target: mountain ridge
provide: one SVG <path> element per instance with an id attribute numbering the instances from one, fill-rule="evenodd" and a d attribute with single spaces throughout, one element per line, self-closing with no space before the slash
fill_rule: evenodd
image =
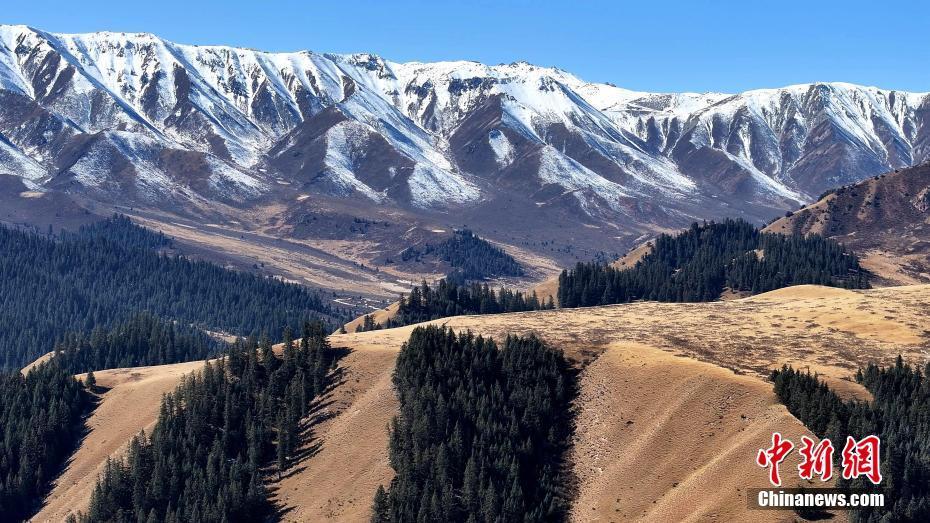
<path id="1" fill-rule="evenodd" d="M 930 162 L 909 168 L 899 169 L 829 191 L 817 201 L 777 220 L 767 226 L 766 231 L 788 234 L 817 234 L 834 239 L 856 251 L 861 257 L 863 266 L 879 277 L 881 283 L 897 285 L 930 283 Z"/>
<path id="2" fill-rule="evenodd" d="M 848 378 L 862 362 L 879 361 L 889 364 L 902 352 L 906 361 L 918 360 L 927 337 L 917 325 L 930 298 L 928 285 L 855 291 L 807 285 L 787 288 L 740 300 L 702 305 L 641 303 L 592 308 L 448 318 L 431 322 L 497 339 L 516 334 L 537 333 L 571 357 L 590 362 L 581 373 L 580 415 L 573 452 L 573 466 L 582 480 L 573 508 L 576 514 L 611 516 L 617 507 L 634 516 L 663 521 L 685 518 L 698 498 L 707 513 L 742 515 L 747 507 L 743 483 L 749 475 L 764 481 L 767 473 L 745 457 L 769 443 L 773 429 L 784 430 L 787 422 L 798 435 L 810 433 L 777 402 L 764 376 L 785 362 L 810 369 L 846 398 L 867 399 L 868 392 Z M 398 407 L 390 382 L 396 355 L 415 325 L 387 330 L 331 336 L 333 347 L 351 349 L 339 366 L 345 377 L 326 394 L 329 416 L 302 442 L 317 451 L 304 453 L 299 467 L 276 484 L 275 499 L 288 508 L 284 520 L 368 521 L 374 491 L 393 476 L 387 454 L 388 432 L 384 428 Z M 99 385 L 111 388 L 88 422 L 91 430 L 50 494 L 35 520 L 59 520 L 86 507 L 94 483 L 108 456 L 121 457 L 131 436 L 154 422 L 162 394 L 176 386 L 184 375 L 202 368 L 202 361 L 162 366 L 95 371 Z M 636 474 L 620 474 L 666 448 L 643 443 L 658 440 L 672 442 L 685 453 L 697 448 L 713 449 L 687 461 L 653 459 L 662 465 L 662 482 L 630 481 Z M 665 405 L 688 415 L 650 416 L 654 405 Z M 702 484 L 723 484 L 709 500 Z M 647 454 L 622 451 L 638 443 L 647 448 Z M 741 314 L 745 322 L 728 321 L 732 314 Z M 900 314 L 889 317 L 887 309 L 895 308 Z"/>
<path id="3" fill-rule="evenodd" d="M 346 202 L 358 210 L 380 205 L 419 216 L 461 217 L 477 222 L 542 216 L 571 225 L 607 226 L 623 237 L 682 226 L 696 219 L 736 216 L 763 221 L 809 201 L 827 189 L 930 159 L 930 95 L 837 83 L 815 83 L 738 93 L 646 93 L 584 81 L 566 71 L 518 62 L 493 66 L 465 61 L 396 63 L 369 53 L 335 54 L 308 52 L 270 53 L 234 47 L 178 45 L 148 33 L 55 34 L 27 27 L 0 25 L 0 171 L 18 175 L 31 190 L 67 192 L 99 202 L 196 214 L 219 209 L 221 204 L 246 209 L 258 202 L 281 202 L 294 209 L 305 194 Z"/>

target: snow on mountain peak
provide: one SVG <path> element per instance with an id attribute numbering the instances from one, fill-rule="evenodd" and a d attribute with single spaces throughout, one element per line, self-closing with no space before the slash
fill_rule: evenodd
<path id="1" fill-rule="evenodd" d="M 160 187 L 180 183 L 165 159 L 140 153 L 165 149 L 196 153 L 213 189 L 243 199 L 269 189 L 264 173 L 286 168 L 330 176 L 332 190 L 359 194 L 377 202 L 409 196 L 411 205 L 430 208 L 470 204 L 483 198 L 486 187 L 475 180 L 481 169 L 532 170 L 526 184 L 558 184 L 588 200 L 598 193 L 616 198 L 654 198 L 671 202 L 722 196 L 784 207 L 784 200 L 805 200 L 830 186 L 929 158 L 928 93 L 909 93 L 843 83 L 812 83 L 740 93 L 648 93 L 585 81 L 561 69 L 520 62 L 492 65 L 469 61 L 395 63 L 372 53 L 318 54 L 311 51 L 272 53 L 234 47 L 175 44 L 148 33 L 51 34 L 24 26 L 0 25 L 0 94 L 5 101 L 0 161 L 38 179 L 62 169 L 90 188 L 103 186 L 115 153 L 132 163 L 142 186 Z M 387 166 L 397 179 L 374 181 L 368 154 L 374 147 L 397 165 Z M 29 103 L 45 110 L 43 119 L 16 123 Z M 63 151 L 83 151 L 76 159 L 60 165 Z M 83 137 L 100 135 L 105 140 L 89 147 Z M 479 148 L 485 148 L 492 163 L 482 164 Z M 301 157 L 294 147 L 307 148 Z"/>

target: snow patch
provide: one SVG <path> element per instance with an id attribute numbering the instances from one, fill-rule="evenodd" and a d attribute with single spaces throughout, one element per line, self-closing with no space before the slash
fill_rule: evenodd
<path id="1" fill-rule="evenodd" d="M 44 167 L 29 157 L 6 140 L 0 134 L 0 173 L 10 174 L 21 177 L 29 186 L 36 186 L 37 182 L 49 175 Z"/>
<path id="2" fill-rule="evenodd" d="M 630 196 L 620 184 L 611 181 L 598 174 L 558 151 L 554 147 L 547 145 L 540 150 L 539 167 L 539 179 L 544 183 L 550 183 L 558 185 L 569 191 L 578 191 L 591 195 L 596 195 L 608 202 L 616 202 L 616 198 Z"/>
<path id="3" fill-rule="evenodd" d="M 432 166 L 423 164 L 416 164 L 411 175 L 408 180 L 408 185 L 411 195 L 412 203 L 418 206 L 427 208 L 444 206 L 448 204 L 462 204 L 478 200 L 481 195 L 478 188 L 458 174 L 440 170 Z"/>
<path id="4" fill-rule="evenodd" d="M 260 195 L 267 190 L 266 184 L 257 178 L 232 167 L 213 157 L 207 156 L 207 163 L 211 173 L 209 179 L 211 186 L 225 196 L 233 198 L 255 197 Z"/>
<path id="5" fill-rule="evenodd" d="M 500 129 L 494 129 L 489 132 L 488 138 L 488 142 L 495 155 L 496 160 L 499 166 L 504 167 L 512 163 L 514 153 L 512 145 L 505 134 Z"/>
<path id="6" fill-rule="evenodd" d="M 384 196 L 364 183 L 355 176 L 354 169 L 355 162 L 359 155 L 363 154 L 368 143 L 371 130 L 365 126 L 351 121 L 344 121 L 330 128 L 326 133 L 326 151 L 324 162 L 327 168 L 326 172 L 328 179 L 346 195 L 353 191 L 357 191 L 376 202 L 384 201 Z"/>

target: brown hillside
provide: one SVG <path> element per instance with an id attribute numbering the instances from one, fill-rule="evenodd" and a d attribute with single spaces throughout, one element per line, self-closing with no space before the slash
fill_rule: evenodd
<path id="1" fill-rule="evenodd" d="M 177 386 L 182 376 L 203 366 L 203 362 L 191 362 L 180 364 L 99 371 L 94 373 L 99 388 L 106 391 L 101 396 L 101 402 L 93 412 L 87 423 L 89 431 L 63 473 L 57 480 L 42 509 L 32 521 L 63 522 L 69 513 L 85 510 L 98 475 L 102 472 L 107 458 L 122 455 L 130 439 L 142 429 L 150 429 L 157 416 L 162 396 L 171 391 Z"/>
<path id="2" fill-rule="evenodd" d="M 752 463 L 754 450 L 766 445 L 774 428 L 793 436 L 805 431 L 779 404 L 762 377 L 773 367 L 788 363 L 820 373 L 843 395 L 865 398 L 868 393 L 848 379 L 857 366 L 869 361 L 890 362 L 898 354 L 919 361 L 930 347 L 930 332 L 924 322 L 930 304 L 930 285 L 857 291 L 803 285 L 735 301 L 692 304 L 639 303 L 591 308 L 449 318 L 433 322 L 497 337 L 508 333 L 537 333 L 576 360 L 588 362 L 581 375 L 578 424 L 571 456 L 579 487 L 572 514 L 575 521 L 680 520 L 775 520 L 792 516 L 781 512 L 748 512 L 743 489 L 766 484 L 765 472 Z M 387 463 L 387 424 L 397 407 L 390 383 L 394 357 L 414 326 L 405 328 L 332 336 L 332 344 L 352 351 L 340 363 L 339 383 L 325 396 L 321 410 L 325 418 L 308 437 L 315 450 L 273 489 L 288 521 L 365 521 L 376 485 L 389 483 L 392 472 Z M 83 507 L 103 458 L 119 451 L 131 435 L 154 420 L 156 399 L 149 404 L 125 396 L 131 393 L 148 397 L 156 390 L 170 390 L 182 373 L 200 365 L 98 372 L 98 381 L 125 379 L 103 396 L 104 402 L 92 418 L 92 430 L 53 492 L 39 520 L 57 520 L 70 509 Z M 135 382 L 126 378 L 139 370 L 165 380 L 158 387 L 141 377 Z"/>
<path id="3" fill-rule="evenodd" d="M 529 289 L 528 292 L 531 293 L 535 292 L 540 301 L 544 303 L 548 301 L 550 297 L 557 306 L 558 304 L 558 276 L 555 276 Z"/>
<path id="4" fill-rule="evenodd" d="M 930 163 L 867 179 L 856 184 L 835 190 L 819 201 L 774 222 L 765 229 L 771 232 L 800 234 L 817 233 L 840 241 L 859 253 L 864 266 L 880 277 L 879 283 L 894 284 L 930 283 Z"/>
<path id="5" fill-rule="evenodd" d="M 394 302 L 387 307 L 370 312 L 369 314 L 360 316 L 345 324 L 344 327 L 346 331 L 350 333 L 355 332 L 358 328 L 363 327 L 365 316 L 370 315 L 372 316 L 375 323 L 384 325 L 386 322 L 396 316 L 399 309 L 399 302 Z"/>
<path id="6" fill-rule="evenodd" d="M 576 521 L 624 521 L 635 517 L 667 522 L 697 513 L 695 519 L 739 520 L 749 518 L 741 488 L 764 485 L 763 471 L 752 464 L 751 455 L 777 430 L 797 436 L 804 428 L 778 404 L 769 384 L 759 378 L 772 368 L 786 362 L 821 373 L 835 389 L 848 397 L 867 398 L 867 392 L 847 379 L 861 361 L 890 361 L 900 352 L 914 359 L 930 345 L 930 336 L 920 324 L 921 309 L 930 305 L 930 286 L 856 292 L 812 286 L 800 286 L 741 300 L 703 304 L 642 303 L 582 309 L 449 318 L 432 322 L 500 337 L 507 332 L 538 333 L 576 359 L 592 361 L 581 375 L 580 411 L 572 456 L 580 490 L 572 513 Z M 357 383 L 338 402 L 346 406 L 316 434 L 322 451 L 306 462 L 308 468 L 283 481 L 281 502 L 292 509 L 288 520 L 364 521 L 368 516 L 367 504 L 379 484 L 387 484 L 392 473 L 386 464 L 388 405 L 393 406 L 388 379 L 392 369 L 384 365 L 384 350 L 397 350 L 413 327 L 331 337 L 334 345 L 350 348 L 358 357 L 346 360 L 348 383 Z M 752 518 L 764 521 L 787 517 L 779 512 L 751 513 Z M 339 450 L 347 440 L 357 442 L 343 461 Z M 691 460 L 674 459 L 694 451 Z"/>
<path id="7" fill-rule="evenodd" d="M 722 368 L 635 343 L 614 343 L 583 373 L 579 417 L 571 456 L 579 482 L 579 495 L 573 507 L 572 521 L 677 521 L 696 520 L 739 521 L 747 519 L 745 487 L 763 485 L 760 470 L 750 458 L 774 430 L 795 441 L 810 433 L 772 397 L 770 386 L 756 378 L 736 375 Z M 772 512 L 751 516 L 758 521 L 776 520 L 786 515 Z M 785 464 L 783 470 L 790 471 L 796 464 Z"/>

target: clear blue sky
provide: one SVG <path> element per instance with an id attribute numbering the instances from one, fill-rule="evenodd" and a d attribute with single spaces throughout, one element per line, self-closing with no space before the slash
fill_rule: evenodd
<path id="1" fill-rule="evenodd" d="M 543 1 L 488 1 L 456 2 L 331 0 L 327 2 L 239 0 L 207 2 L 197 0 L 111 1 L 73 0 L 66 2 L 31 0 L 4 0 L 0 22 L 26 24 L 54 32 L 82 32 L 105 30 L 154 33 L 180 43 L 237 45 L 273 51 L 309 49 L 321 52 L 374 52 L 394 61 L 470 59 L 493 64 L 518 60 L 565 69 L 589 81 L 610 82 L 625 88 L 656 91 L 736 91 L 814 81 L 844 81 L 912 91 L 930 91 L 930 7 L 914 1 L 880 2 L 793 0 L 765 3 L 753 0 L 709 2 Z"/>

